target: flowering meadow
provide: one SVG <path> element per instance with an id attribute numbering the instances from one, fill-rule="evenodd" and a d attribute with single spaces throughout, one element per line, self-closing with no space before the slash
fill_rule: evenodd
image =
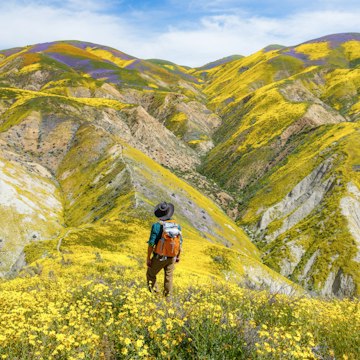
<path id="1" fill-rule="evenodd" d="M 175 290 L 172 298 L 164 299 L 162 295 L 148 292 L 145 281 L 145 263 L 140 259 L 117 252 L 90 246 L 67 246 L 59 253 L 51 242 L 36 246 L 43 246 L 42 253 L 48 254 L 32 262 L 16 278 L 4 280 L 0 283 L 0 359 L 193 359 L 360 359 L 360 305 L 358 300 L 321 300 L 304 296 L 272 294 L 265 290 L 251 290 L 210 275 L 199 275 L 185 272 L 179 263 L 175 272 Z M 39 250 L 30 248 L 29 259 Z"/>

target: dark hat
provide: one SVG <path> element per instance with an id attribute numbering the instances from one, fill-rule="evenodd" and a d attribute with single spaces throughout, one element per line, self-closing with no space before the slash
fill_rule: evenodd
<path id="1" fill-rule="evenodd" d="M 159 218 L 161 220 L 165 220 L 170 219 L 174 212 L 174 205 L 170 203 L 162 202 L 155 207 L 154 212 L 155 216 Z"/>

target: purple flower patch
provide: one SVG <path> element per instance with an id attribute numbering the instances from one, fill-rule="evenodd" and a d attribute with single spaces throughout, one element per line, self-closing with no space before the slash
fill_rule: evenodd
<path id="1" fill-rule="evenodd" d="M 313 40 L 308 41 L 303 44 L 310 44 L 314 43 L 327 41 L 332 49 L 340 46 L 345 42 L 352 40 L 355 40 L 360 41 L 360 33 L 345 33 L 341 34 L 336 34 L 324 36 L 320 38 Z"/>
<path id="2" fill-rule="evenodd" d="M 353 40 L 360 41 L 360 33 L 344 33 L 342 34 L 338 34 L 328 35 L 317 39 L 311 40 L 295 46 L 284 49 L 284 50 L 280 52 L 284 55 L 288 55 L 301 60 L 307 65 L 317 65 L 319 66 L 327 64 L 327 60 L 325 59 L 310 60 L 308 55 L 296 51 L 295 48 L 300 45 L 307 44 L 312 44 L 321 43 L 325 42 L 329 44 L 330 49 L 334 49 L 340 46 L 345 42 Z"/>
<path id="3" fill-rule="evenodd" d="M 107 47 L 100 47 L 103 49 L 111 53 L 111 54 L 124 60 L 130 60 L 137 59 L 137 58 L 130 55 L 124 53 L 118 50 Z"/>
<path id="4" fill-rule="evenodd" d="M 353 40 L 360 41 L 360 33 L 343 33 L 339 34 L 335 34 L 329 35 L 305 42 L 303 43 L 306 44 L 320 42 L 329 42 L 329 45 L 331 49 L 333 49 L 340 46 L 345 42 Z"/>
<path id="5" fill-rule="evenodd" d="M 128 60 L 137 59 L 134 57 L 126 54 L 118 50 L 114 49 L 110 47 L 104 46 L 97 44 L 89 42 L 73 41 L 69 41 L 66 43 L 68 43 L 79 48 L 84 50 L 88 47 L 92 47 L 91 48 L 104 50 L 110 52 L 111 54 L 124 60 Z"/>
<path id="6" fill-rule="evenodd" d="M 288 55 L 303 61 L 306 62 L 306 63 L 310 61 L 308 55 L 307 55 L 303 53 L 297 52 L 295 50 L 293 46 L 292 48 L 288 48 L 290 49 L 281 53 L 284 55 Z"/>
<path id="7" fill-rule="evenodd" d="M 120 81 L 119 72 L 115 69 L 110 69 L 106 68 L 104 63 L 104 68 L 101 67 L 101 62 L 94 63 L 91 59 L 88 59 L 80 57 L 61 54 L 57 53 L 47 52 L 46 55 L 53 59 L 74 69 L 88 74 L 95 79 L 102 79 L 109 82 L 118 84 Z M 105 62 L 113 65 L 111 62 Z"/>
<path id="8" fill-rule="evenodd" d="M 198 79 L 191 75 L 183 72 L 177 69 L 173 70 L 175 71 L 170 71 L 173 73 L 180 76 L 182 78 L 188 81 L 190 81 L 195 83 L 199 83 Z"/>
<path id="9" fill-rule="evenodd" d="M 140 65 L 142 61 L 143 60 L 137 59 L 136 60 L 132 62 L 132 63 L 125 67 L 126 69 L 131 70 L 138 69 L 138 70 L 140 69 Z"/>
<path id="10" fill-rule="evenodd" d="M 88 74 L 95 79 L 104 79 L 105 81 L 113 83 L 118 84 L 121 82 L 119 75 L 119 74 L 117 71 L 109 69 L 94 69 L 89 71 L 88 70 Z"/>
<path id="11" fill-rule="evenodd" d="M 33 46 L 28 52 L 30 53 L 34 53 L 46 51 L 48 48 L 54 44 L 54 42 L 50 42 L 48 43 L 38 44 Z"/>
<path id="12" fill-rule="evenodd" d="M 98 78 L 107 76 L 113 73 L 115 71 L 108 69 L 93 69 L 88 72 L 88 74 L 95 78 Z"/>
<path id="13" fill-rule="evenodd" d="M 0 53 L 6 56 L 7 57 L 12 55 L 24 49 L 20 47 L 16 47 L 18 48 L 14 48 L 0 51 Z"/>
<path id="14" fill-rule="evenodd" d="M 233 98 L 235 97 L 230 97 L 226 99 L 222 102 L 226 105 L 227 105 L 231 103 L 232 101 L 233 103 L 235 99 Z"/>
<path id="15" fill-rule="evenodd" d="M 74 46 L 83 50 L 84 50 L 88 47 L 98 47 L 98 45 L 93 43 L 80 41 L 67 41 L 66 43 L 70 44 Z"/>
<path id="16" fill-rule="evenodd" d="M 311 65 L 319 66 L 324 65 L 325 65 L 329 62 L 325 59 L 317 59 L 319 60 L 315 60 L 311 61 Z"/>
<path id="17" fill-rule="evenodd" d="M 90 60 L 67 55 L 65 55 L 57 53 L 48 52 L 46 55 L 57 61 L 62 63 L 70 67 L 77 69 L 83 69 L 87 67 L 90 63 Z"/>

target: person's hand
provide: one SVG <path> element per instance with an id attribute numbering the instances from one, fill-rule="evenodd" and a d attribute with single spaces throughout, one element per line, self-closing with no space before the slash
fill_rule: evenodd
<path id="1" fill-rule="evenodd" d="M 180 261 L 180 257 L 178 257 L 180 256 L 176 257 L 176 263 L 179 263 Z"/>
<path id="2" fill-rule="evenodd" d="M 147 266 L 150 267 L 151 267 L 151 259 L 147 259 Z"/>

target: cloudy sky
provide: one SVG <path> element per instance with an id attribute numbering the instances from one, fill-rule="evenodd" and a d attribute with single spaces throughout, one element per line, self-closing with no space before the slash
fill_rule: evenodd
<path id="1" fill-rule="evenodd" d="M 324 35 L 343 32 L 360 32 L 360 2 L 356 0 L 315 0 L 311 1 L 290 0 L 286 1 L 278 0 L 237 0 L 98 0 L 7 0 L 0 3 L 0 49 L 58 40 L 81 40 L 111 46 L 140 58 L 163 58 L 183 65 L 199 66 L 222 57 L 234 54 L 248 55 L 270 44 L 294 45 Z"/>

